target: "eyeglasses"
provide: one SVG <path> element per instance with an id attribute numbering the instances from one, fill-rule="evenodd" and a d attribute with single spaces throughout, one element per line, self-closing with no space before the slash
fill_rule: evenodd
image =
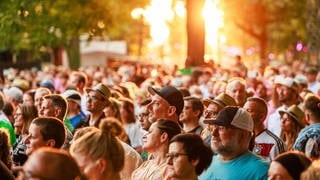
<path id="1" fill-rule="evenodd" d="M 204 110 L 204 117 L 206 118 L 210 118 L 215 117 L 218 113 L 218 112 L 206 110 L 205 112 Z"/>
<path id="2" fill-rule="evenodd" d="M 93 101 L 104 101 L 105 99 L 104 98 L 100 98 L 96 96 L 88 94 L 87 93 L 86 97 L 88 101 L 89 99 Z"/>
<path id="3" fill-rule="evenodd" d="M 188 156 L 188 154 L 184 153 L 167 153 L 166 156 L 168 159 L 174 159 L 180 156 Z"/>
<path id="4" fill-rule="evenodd" d="M 282 122 L 291 121 L 291 119 L 287 117 L 281 117 L 280 120 Z"/>

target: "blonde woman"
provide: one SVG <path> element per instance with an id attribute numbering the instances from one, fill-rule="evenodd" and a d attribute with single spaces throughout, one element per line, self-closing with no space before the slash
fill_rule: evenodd
<path id="1" fill-rule="evenodd" d="M 162 179 L 166 166 L 166 159 L 167 161 L 166 154 L 168 153 L 169 143 L 172 137 L 173 137 L 181 132 L 179 125 L 175 122 L 171 120 L 160 119 L 152 124 L 149 129 L 148 133 L 143 137 L 143 147 L 142 145 L 143 150 L 151 154 L 151 160 L 146 161 L 137 169 L 133 172 L 131 176 L 132 180 L 157 180 Z"/>
<path id="2" fill-rule="evenodd" d="M 314 160 L 310 166 L 301 174 L 301 179 L 306 180 L 319 180 L 320 178 L 320 159 L 316 160 Z"/>
<path id="3" fill-rule="evenodd" d="M 280 137 L 285 143 L 288 150 L 292 150 L 293 148 L 294 143 L 299 133 L 304 126 L 303 120 L 304 118 L 304 112 L 296 105 L 292 105 L 292 106 L 287 109 L 288 110 L 279 111 L 281 119 L 280 118 L 281 126 L 281 132 Z"/>
<path id="4" fill-rule="evenodd" d="M 126 138 L 127 138 L 123 128 L 119 120 L 115 118 L 111 117 L 107 118 L 105 118 L 101 120 L 99 127 L 101 129 L 106 126 L 109 126 L 110 131 L 121 140 L 122 141 L 120 141 L 124 149 L 125 157 L 124 167 L 123 168 L 120 173 L 120 176 L 122 180 L 130 179 L 131 177 L 132 172 L 136 169 L 141 165 L 143 161 L 139 153 L 126 143 L 122 140 Z"/>
<path id="5" fill-rule="evenodd" d="M 124 166 L 124 150 L 119 140 L 115 136 L 110 129 L 111 127 L 102 125 L 101 130 L 93 127 L 87 130 L 87 132 L 82 132 L 82 135 L 77 135 L 77 139 L 73 142 L 70 148 L 70 153 L 76 160 L 79 166 L 84 174 L 88 179 L 103 180 L 120 180 L 120 172 Z"/>

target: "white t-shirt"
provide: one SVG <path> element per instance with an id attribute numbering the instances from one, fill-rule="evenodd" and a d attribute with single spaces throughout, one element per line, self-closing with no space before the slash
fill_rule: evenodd
<path id="1" fill-rule="evenodd" d="M 281 110 L 285 110 L 285 106 L 283 105 L 276 109 L 276 111 L 270 115 L 267 122 L 268 124 L 267 123 L 268 130 L 275 134 L 276 136 L 280 137 L 281 130 L 281 126 L 280 117 L 281 119 L 279 112 Z"/>
<path id="2" fill-rule="evenodd" d="M 255 140 L 255 144 L 252 152 L 255 154 L 260 156 L 265 159 L 269 161 L 273 160 L 277 155 L 282 153 L 286 151 L 286 147 L 284 143 L 280 138 L 270 131 L 266 129 L 256 136 Z"/>
<path id="3" fill-rule="evenodd" d="M 136 148 L 142 146 L 142 142 L 143 132 L 142 132 L 140 127 L 138 123 L 132 123 L 130 124 L 129 124 L 125 126 L 124 127 L 125 131 L 128 136 L 130 141 L 131 147 Z"/>

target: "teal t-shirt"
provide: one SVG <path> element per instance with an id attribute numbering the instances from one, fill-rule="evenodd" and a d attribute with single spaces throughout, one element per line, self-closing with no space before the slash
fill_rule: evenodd
<path id="1" fill-rule="evenodd" d="M 214 155 L 210 165 L 208 169 L 199 176 L 199 180 L 250 180 L 263 180 L 268 178 L 268 173 L 269 163 L 261 158 L 255 155 L 250 152 L 248 152 L 233 160 L 226 162 L 220 161 L 219 155 Z"/>
<path id="2" fill-rule="evenodd" d="M 16 141 L 16 136 L 13 128 L 12 125 L 6 122 L 2 121 L 0 121 L 0 128 L 6 129 L 9 134 L 11 148 L 15 143 Z"/>

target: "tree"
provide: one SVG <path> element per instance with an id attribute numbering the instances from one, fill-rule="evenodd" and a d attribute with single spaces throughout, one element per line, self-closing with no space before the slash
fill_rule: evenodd
<path id="1" fill-rule="evenodd" d="M 319 23 L 320 15 L 320 1 L 318 0 L 307 0 L 307 11 L 308 15 L 307 20 L 307 28 L 309 41 L 308 42 L 309 54 L 308 63 L 312 63 L 315 61 L 319 68 L 320 66 L 320 21 Z"/>
<path id="2" fill-rule="evenodd" d="M 79 67 L 80 58 L 79 49 L 79 36 L 82 34 L 89 34 L 89 40 L 98 36 L 104 38 L 116 39 L 131 28 L 127 27 L 131 19 L 130 15 L 131 9 L 137 6 L 143 6 L 147 0 L 133 0 L 129 1 L 121 0 L 49 0 L 44 1 L 40 0 L 26 1 L 18 1 L 4 0 L 0 2 L 0 39 L 1 37 L 0 47 L 3 51 L 6 49 L 16 53 L 22 50 L 27 50 L 35 52 L 48 51 L 59 52 L 61 48 L 66 49 L 70 61 L 70 65 L 73 69 Z"/>
<path id="3" fill-rule="evenodd" d="M 187 40 L 188 38 L 187 47 L 187 54 L 186 67 L 193 66 L 200 66 L 204 64 L 204 46 L 205 40 L 204 25 L 204 21 L 201 15 L 202 15 L 202 9 L 204 5 L 204 0 L 186 0 L 187 20 Z"/>
<path id="4" fill-rule="evenodd" d="M 295 44 L 299 40 L 306 41 L 305 16 L 305 1 L 297 1 L 281 0 L 277 1 L 267 0 L 232 0 L 230 1 L 221 1 L 223 4 L 225 15 L 225 21 L 231 21 L 235 23 L 238 28 L 249 35 L 256 40 L 259 48 L 260 59 L 266 59 L 267 52 L 271 50 L 282 51 L 286 49 L 291 45 Z M 260 62 L 264 64 L 268 62 Z"/>

